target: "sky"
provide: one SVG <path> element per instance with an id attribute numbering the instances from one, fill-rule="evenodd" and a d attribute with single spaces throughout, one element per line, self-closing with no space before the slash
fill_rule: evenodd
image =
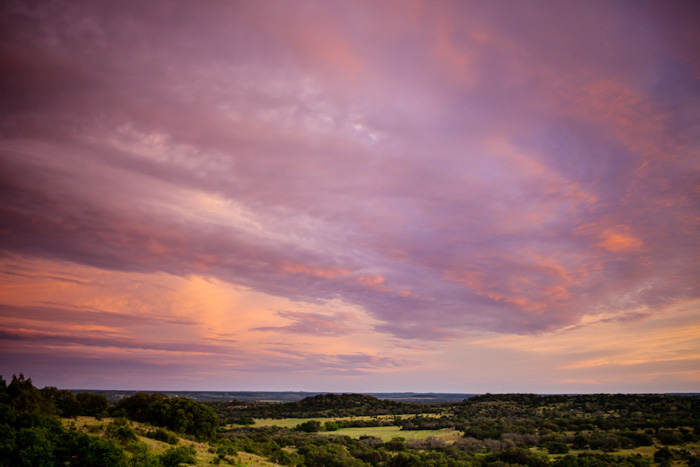
<path id="1" fill-rule="evenodd" d="M 620 0 L 478 1 L 414 0 L 185 1 L 6 0 L 0 9 L 0 373 L 6 379 L 22 372 L 39 387 L 165 390 L 504 393 L 700 392 L 700 4 L 693 1 Z"/>

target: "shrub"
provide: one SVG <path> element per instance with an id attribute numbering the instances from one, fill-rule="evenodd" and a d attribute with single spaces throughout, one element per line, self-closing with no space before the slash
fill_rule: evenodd
<path id="1" fill-rule="evenodd" d="M 108 437 L 117 441 L 124 445 L 131 441 L 136 440 L 137 438 L 136 434 L 128 420 L 124 418 L 118 418 L 107 424 L 106 433 Z"/>
<path id="2" fill-rule="evenodd" d="M 181 446 L 179 447 L 172 447 L 165 451 L 160 457 L 163 467 L 180 467 L 181 464 L 194 464 L 196 461 L 196 449 L 192 446 Z"/>
<path id="3" fill-rule="evenodd" d="M 178 444 L 179 440 L 179 437 L 161 428 L 158 428 L 154 431 L 150 431 L 145 434 L 147 437 L 173 445 Z"/>
<path id="4" fill-rule="evenodd" d="M 321 427 L 321 422 L 316 420 L 310 420 L 308 421 L 297 425 L 297 430 L 305 432 L 316 432 L 320 431 Z"/>
<path id="5" fill-rule="evenodd" d="M 547 443 L 547 447 L 548 453 L 553 454 L 565 454 L 569 452 L 569 447 L 567 444 L 560 442 L 549 442 L 551 443 Z"/>

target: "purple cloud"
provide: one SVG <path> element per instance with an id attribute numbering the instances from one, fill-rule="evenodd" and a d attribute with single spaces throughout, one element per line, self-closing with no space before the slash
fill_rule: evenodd
<path id="1" fill-rule="evenodd" d="M 457 339 L 470 329 L 531 334 L 576 324 L 582 316 L 610 309 L 663 308 L 698 297 L 698 216 L 697 111 L 700 99 L 695 51 L 697 7 L 626 3 L 588 5 L 540 3 L 520 9 L 500 2 L 421 4 L 399 9 L 388 3 L 360 3 L 347 10 L 335 4 L 194 4 L 186 2 L 128 2 L 116 8 L 105 2 L 13 2 L 2 6 L 0 156 L 1 253 L 62 260 L 110 270 L 209 276 L 271 295 L 315 303 L 338 299 L 361 308 L 381 322 L 375 330 L 406 339 L 429 340 Z M 348 324 L 313 313 L 284 312 L 293 324 L 256 328 L 287 333 L 339 336 L 352 332 Z"/>

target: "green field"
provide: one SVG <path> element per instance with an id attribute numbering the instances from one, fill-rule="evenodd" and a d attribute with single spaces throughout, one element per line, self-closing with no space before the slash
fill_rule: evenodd
<path id="1" fill-rule="evenodd" d="M 305 422 L 312 420 L 319 420 L 322 424 L 326 421 L 342 420 L 339 418 L 287 418 L 283 419 L 256 419 L 253 427 L 259 428 L 260 427 L 273 426 L 286 428 L 293 429 L 298 425 Z"/>
<path id="2" fill-rule="evenodd" d="M 288 428 L 293 428 L 302 423 L 312 420 L 317 420 L 323 423 L 330 421 L 364 420 L 371 420 L 376 419 L 385 420 L 387 419 L 392 420 L 396 418 L 407 418 L 414 417 L 416 414 L 405 414 L 401 415 L 391 415 L 369 416 L 337 417 L 319 418 L 321 417 L 311 418 L 293 418 L 275 419 L 271 418 L 255 419 L 254 427 L 274 426 Z M 429 413 L 427 414 L 421 414 L 422 417 L 438 417 L 441 415 Z"/>
<path id="3" fill-rule="evenodd" d="M 423 430 L 403 430 L 397 426 L 382 426 L 378 427 L 356 427 L 342 428 L 335 431 L 322 431 L 317 434 L 332 436 L 342 435 L 357 439 L 364 435 L 377 437 L 386 442 L 396 437 L 401 437 L 407 440 L 422 440 L 431 436 L 443 439 L 446 443 L 450 444 L 460 437 L 461 433 L 451 429 Z M 292 429 L 302 423 L 312 420 L 317 420 L 323 423 L 327 421 L 354 420 L 368 420 L 375 417 L 341 417 L 337 418 L 298 418 L 276 419 L 259 419 L 255 421 L 254 427 L 274 426 Z M 393 418 L 396 416 L 384 416 L 378 418 Z M 403 417 L 414 416 L 412 415 L 407 415 Z"/>
<path id="4" fill-rule="evenodd" d="M 319 434 L 331 435 L 343 435 L 357 439 L 364 435 L 377 437 L 381 439 L 385 442 L 397 437 L 403 438 L 406 440 L 423 440 L 431 436 L 444 440 L 447 444 L 451 444 L 457 439 L 461 437 L 461 433 L 453 429 L 423 430 L 403 430 L 399 427 L 393 426 L 385 426 L 383 427 L 360 427 L 344 428 L 331 432 L 322 432 Z"/>

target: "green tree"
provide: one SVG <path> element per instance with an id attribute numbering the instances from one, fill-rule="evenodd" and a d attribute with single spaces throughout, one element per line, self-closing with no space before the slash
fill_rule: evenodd
<path id="1" fill-rule="evenodd" d="M 320 431 L 321 427 L 321 422 L 317 420 L 310 420 L 297 425 L 296 429 L 300 431 L 307 432 L 307 433 L 316 432 Z"/>
<path id="2" fill-rule="evenodd" d="M 420 458 L 415 454 L 403 452 L 400 452 L 395 455 L 391 457 L 387 463 L 387 467 L 418 467 L 424 465 Z"/>
<path id="3" fill-rule="evenodd" d="M 40 392 L 45 399 L 52 401 L 60 416 L 70 418 L 80 414 L 80 407 L 74 393 L 72 391 L 64 390 L 60 390 L 54 387 L 46 387 L 40 390 Z"/>
<path id="4" fill-rule="evenodd" d="M 334 421 L 326 421 L 324 425 L 325 425 L 326 432 L 327 431 L 336 431 L 340 428 L 338 423 Z"/>
<path id="5" fill-rule="evenodd" d="M 12 380 L 7 387 L 6 391 L 9 401 L 17 410 L 22 412 L 33 411 L 38 411 L 46 413 L 55 413 L 55 408 L 50 400 L 45 399 L 37 388 L 34 387 L 31 378 L 25 378 L 21 372 L 19 377 L 13 375 Z"/>
<path id="6" fill-rule="evenodd" d="M 385 444 L 385 448 L 390 451 L 402 451 L 406 450 L 405 439 L 401 437 L 395 437 L 389 441 Z"/>
<path id="7" fill-rule="evenodd" d="M 127 467 L 127 460 L 125 451 L 117 444 L 112 440 L 104 439 L 96 436 L 92 436 L 79 432 L 75 431 L 69 433 L 69 437 L 68 441 L 71 467 Z"/>
<path id="8" fill-rule="evenodd" d="M 12 457 L 12 461 L 9 465 L 13 465 L 19 467 L 50 466 L 55 464 L 56 439 L 48 429 L 44 427 L 33 427 L 29 428 L 22 428 L 15 432 L 15 448 Z"/>
<path id="9" fill-rule="evenodd" d="M 560 442 L 549 442 L 551 443 L 547 443 L 547 449 L 549 454 L 565 454 L 569 452 L 569 447 L 567 444 Z"/>
<path id="10" fill-rule="evenodd" d="M 664 446 L 656 451 L 654 454 L 654 461 L 658 463 L 667 463 L 674 458 L 672 451 L 666 446 Z"/>
<path id="11" fill-rule="evenodd" d="M 76 397 L 79 408 L 79 414 L 84 415 L 98 417 L 104 416 L 109 405 L 106 396 L 90 393 L 79 393 Z"/>
<path id="12" fill-rule="evenodd" d="M 343 446 L 333 443 L 327 443 L 321 446 L 303 446 L 298 452 L 304 456 L 304 464 L 309 467 L 360 467 L 365 463 L 351 456 L 347 449 Z"/>

